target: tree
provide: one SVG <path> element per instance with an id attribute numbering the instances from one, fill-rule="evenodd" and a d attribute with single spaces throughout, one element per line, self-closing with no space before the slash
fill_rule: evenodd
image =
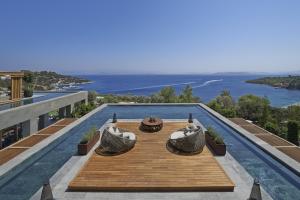
<path id="1" fill-rule="evenodd" d="M 229 91 L 225 90 L 223 91 L 222 91 L 220 95 L 216 97 L 216 102 L 220 104 L 222 108 L 226 109 L 230 109 L 234 107 L 235 105 L 234 99 L 232 97 Z"/>
<path id="2" fill-rule="evenodd" d="M 289 106 L 287 109 L 287 117 L 289 120 L 293 120 L 300 121 L 300 106 L 294 105 L 293 106 Z"/>
<path id="3" fill-rule="evenodd" d="M 280 130 L 278 126 L 278 125 L 275 124 L 271 122 L 267 122 L 265 125 L 265 129 L 272 133 L 275 133 L 273 134 L 279 135 L 280 134 Z"/>
<path id="4" fill-rule="evenodd" d="M 287 128 L 288 126 L 287 140 L 291 142 L 298 146 L 299 144 L 299 127 L 297 122 L 293 120 L 289 121 L 288 120 Z"/>
<path id="5" fill-rule="evenodd" d="M 213 100 L 208 103 L 208 106 L 214 110 L 218 112 L 226 117 L 235 117 L 236 113 L 235 103 L 229 91 L 224 90 L 222 93 Z"/>
<path id="6" fill-rule="evenodd" d="M 164 102 L 164 98 L 159 94 L 154 94 L 150 96 L 151 101 L 150 99 L 151 103 L 163 103 Z"/>
<path id="7" fill-rule="evenodd" d="M 25 71 L 24 74 L 23 80 L 26 82 L 24 83 L 31 84 L 33 83 L 33 73 L 29 71 Z"/>
<path id="8" fill-rule="evenodd" d="M 95 108 L 95 105 L 90 103 L 86 104 L 82 103 L 78 105 L 75 105 L 75 108 L 73 112 L 72 111 L 72 116 L 76 118 L 79 118 L 83 116 Z"/>
<path id="9" fill-rule="evenodd" d="M 191 86 L 189 85 L 187 85 L 184 89 L 179 97 L 179 102 L 184 103 L 196 103 L 200 101 L 199 97 L 194 97 L 193 94 L 193 90 Z"/>
<path id="10" fill-rule="evenodd" d="M 270 103 L 268 99 L 266 98 L 256 96 L 252 95 L 243 95 L 245 96 L 241 96 L 238 101 L 238 112 L 239 116 L 253 121 L 261 123 L 259 124 L 263 126 L 265 125 L 263 124 L 267 121 L 268 115 L 268 113 L 270 109 Z"/>
<path id="11" fill-rule="evenodd" d="M 97 92 L 95 91 L 89 91 L 88 94 L 88 102 L 92 104 L 95 104 L 97 95 Z"/>
<path id="12" fill-rule="evenodd" d="M 175 91 L 173 87 L 166 87 L 162 89 L 161 90 L 159 93 L 159 95 L 163 97 L 163 102 L 166 103 L 173 103 L 177 102 L 177 97 Z"/>

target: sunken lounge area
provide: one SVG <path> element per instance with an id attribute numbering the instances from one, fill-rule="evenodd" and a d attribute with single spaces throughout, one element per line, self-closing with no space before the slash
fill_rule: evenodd
<path id="1" fill-rule="evenodd" d="M 88 192 L 105 191 L 192 191 L 216 191 L 221 192 L 228 191 L 233 191 L 235 186 L 234 184 L 219 164 L 208 147 L 204 146 L 199 153 L 188 155 L 179 155 L 169 151 L 166 145 L 171 133 L 177 130 L 184 128 L 188 125 L 188 121 L 167 121 L 163 120 L 163 124 L 162 128 L 155 132 L 150 132 L 142 131 L 141 125 L 141 121 L 123 121 L 115 123 L 115 127 L 134 133 L 136 136 L 136 142 L 134 147 L 128 151 L 117 155 L 99 155 L 94 151 L 91 156 L 68 186 L 68 191 L 84 191 Z"/>

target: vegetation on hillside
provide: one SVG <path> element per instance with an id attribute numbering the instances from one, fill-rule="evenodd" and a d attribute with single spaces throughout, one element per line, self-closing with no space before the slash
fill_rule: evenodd
<path id="1" fill-rule="evenodd" d="M 269 85 L 275 87 L 277 87 L 289 89 L 300 89 L 300 76 L 289 76 L 285 77 L 265 77 L 257 79 L 245 81 L 248 83 L 262 84 Z"/>
<path id="2" fill-rule="evenodd" d="M 296 125 L 290 126 L 288 125 L 292 122 L 299 124 L 300 122 L 300 106 L 290 106 L 287 108 L 283 108 L 271 107 L 269 100 L 265 97 L 260 97 L 253 95 L 245 95 L 240 97 L 237 102 L 235 102 L 228 91 L 224 91 L 213 100 L 208 103 L 208 106 L 226 117 L 241 117 L 247 120 L 251 120 L 254 123 L 263 128 L 271 132 L 296 144 L 297 139 L 294 138 L 299 138 L 299 134 L 298 127 L 296 132 L 294 127 L 292 130 L 294 131 L 287 131 L 292 128 Z"/>
<path id="3" fill-rule="evenodd" d="M 195 103 L 200 102 L 199 98 L 194 96 L 192 90 L 191 86 L 186 86 L 183 90 L 180 95 L 176 95 L 174 88 L 170 87 L 166 87 L 157 93 L 150 96 L 145 96 L 123 95 L 114 95 L 110 94 L 106 95 L 101 95 L 94 91 L 89 91 L 88 96 L 88 104 L 80 104 L 76 105 L 72 115 L 77 118 L 81 117 L 89 112 L 98 106 L 105 103 L 118 103 L 122 102 L 133 103 Z"/>
<path id="4" fill-rule="evenodd" d="M 55 89 L 54 88 L 58 85 L 68 84 L 72 83 L 79 84 L 89 82 L 88 80 L 83 79 L 76 77 L 59 74 L 55 72 L 48 71 L 44 71 L 32 72 L 33 71 L 24 70 L 25 77 L 23 79 L 25 83 L 30 81 L 33 90 L 38 90 L 42 91 Z"/>
<path id="5" fill-rule="evenodd" d="M 102 104 L 105 103 L 115 103 L 124 102 L 145 103 L 196 103 L 200 102 L 200 98 L 193 95 L 193 92 L 191 86 L 187 85 L 179 95 L 176 95 L 175 89 L 172 87 L 166 87 L 160 90 L 160 91 L 149 96 L 124 95 L 113 95 L 111 94 L 103 95 L 98 99 L 98 103 Z"/>

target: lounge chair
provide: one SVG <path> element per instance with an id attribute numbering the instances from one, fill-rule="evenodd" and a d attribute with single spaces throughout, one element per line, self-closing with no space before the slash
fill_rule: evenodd
<path id="1" fill-rule="evenodd" d="M 129 150 L 134 147 L 136 141 L 136 137 L 135 134 L 127 131 L 126 130 L 114 127 L 109 127 L 105 129 L 104 130 L 101 137 L 100 145 L 97 149 L 96 152 L 100 154 L 116 154 L 123 153 Z"/>
<path id="2" fill-rule="evenodd" d="M 174 153 L 193 154 L 202 152 L 203 149 L 205 145 L 205 135 L 201 128 L 199 126 L 191 125 L 183 129 L 180 129 L 170 135 L 167 146 L 170 151 L 170 147 Z"/>

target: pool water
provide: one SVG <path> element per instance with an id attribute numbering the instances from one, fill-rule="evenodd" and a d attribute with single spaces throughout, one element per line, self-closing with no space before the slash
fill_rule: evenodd
<path id="1" fill-rule="evenodd" d="M 1 104 L 0 107 L 0 111 L 1 111 L 17 107 L 29 104 L 35 103 L 46 100 L 62 96 L 69 94 L 71 93 L 59 92 L 57 93 L 34 93 L 38 95 L 37 97 L 27 98 L 17 102 Z"/>
<path id="2" fill-rule="evenodd" d="M 91 127 L 95 125 L 99 128 L 110 118 L 115 111 L 118 118 L 129 119 L 143 118 L 150 115 L 159 117 L 164 119 L 181 119 L 188 118 L 188 113 L 193 113 L 193 117 L 200 121 L 206 127 L 211 126 L 217 130 L 222 136 L 225 142 L 228 146 L 227 150 L 245 169 L 252 177 L 258 177 L 263 188 L 269 193 L 272 198 L 280 200 L 285 199 L 299 199 L 300 195 L 300 178 L 278 162 L 227 126 L 200 107 L 195 105 L 188 105 L 160 106 L 154 105 L 144 106 L 131 105 L 127 106 L 108 106 L 93 115 L 60 138 L 51 145 L 49 145 L 47 151 L 43 151 L 43 155 L 39 155 L 40 158 L 5 184 L 0 187 L 0 199 L 28 199 L 41 187 L 43 183 L 56 173 L 77 151 L 77 145 L 84 133 Z"/>

